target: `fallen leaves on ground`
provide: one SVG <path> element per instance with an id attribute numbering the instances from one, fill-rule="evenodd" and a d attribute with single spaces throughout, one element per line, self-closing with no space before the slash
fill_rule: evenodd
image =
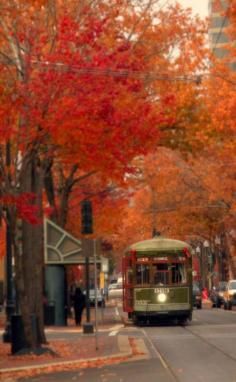
<path id="1" fill-rule="evenodd" d="M 11 345 L 7 343 L 0 343 L 0 360 L 1 358 L 0 369 L 2 364 L 8 362 L 15 362 L 18 366 L 20 362 L 24 363 L 27 361 L 35 361 L 56 360 L 61 358 L 65 359 L 71 357 L 82 358 L 86 358 L 89 354 L 89 357 L 95 357 L 102 354 L 107 351 L 109 355 L 109 350 L 112 345 L 112 340 L 107 337 L 105 342 L 103 338 L 99 338 L 98 343 L 98 350 L 95 349 L 95 337 L 89 337 L 91 338 L 85 337 L 87 338 L 81 338 L 78 340 L 71 341 L 69 342 L 60 340 L 50 341 L 50 344 L 45 345 L 45 347 L 49 347 L 55 355 L 50 353 L 45 353 L 38 355 L 32 353 L 24 355 L 11 355 Z"/>
<path id="2" fill-rule="evenodd" d="M 142 355 L 144 355 L 144 353 L 139 351 L 135 338 L 129 338 L 129 342 L 131 347 L 133 356 Z"/>
<path id="3" fill-rule="evenodd" d="M 0 381 L 6 381 L 7 378 L 12 378 L 29 377 L 40 374 L 46 374 L 75 369 L 80 368 L 101 368 L 108 365 L 121 362 L 127 360 L 131 356 L 110 356 L 118 351 L 114 346 L 114 341 L 109 337 L 102 337 L 98 339 L 98 350 L 95 349 L 95 337 L 85 337 L 73 341 L 67 342 L 59 340 L 50 342 L 50 349 L 57 354 L 55 356 L 49 353 L 43 354 L 38 356 L 34 354 L 30 354 L 17 356 L 10 354 L 11 349 L 10 344 L 0 343 Z M 28 366 L 39 366 L 32 369 L 28 369 L 1 373 L 1 368 Z M 138 350 L 134 339 L 130 338 L 129 340 L 133 355 L 138 355 L 142 354 Z M 48 365 L 40 369 L 40 364 L 48 363 Z M 97 357 L 104 357 L 99 359 L 91 359 Z M 67 364 L 63 364 L 64 360 L 69 362 Z M 90 358 L 89 360 L 83 360 L 86 358 Z M 57 363 L 58 364 L 49 363 L 51 362 Z"/>
<path id="4" fill-rule="evenodd" d="M 43 369 L 39 368 L 34 369 L 22 370 L 9 372 L 5 372 L 1 375 L 0 373 L 0 381 L 6 381 L 7 378 L 13 378 L 30 377 L 35 376 L 41 374 L 48 374 L 53 373 L 70 370 L 74 370 L 78 368 L 101 368 L 108 365 L 121 362 L 127 360 L 130 356 L 118 356 L 116 357 L 109 357 L 97 360 L 81 361 L 66 364 L 58 365 L 52 365 L 44 367 Z"/>

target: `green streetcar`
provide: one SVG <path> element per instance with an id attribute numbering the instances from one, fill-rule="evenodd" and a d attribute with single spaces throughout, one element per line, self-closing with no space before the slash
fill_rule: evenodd
<path id="1" fill-rule="evenodd" d="M 188 320 L 192 320 L 192 265 L 191 248 L 188 243 L 182 241 L 159 237 L 155 237 L 151 239 L 139 242 L 133 244 L 127 249 L 123 258 L 122 268 L 123 278 L 123 306 L 124 310 L 135 323 L 149 321 L 153 318 L 157 319 L 167 317 L 176 320 L 181 324 L 186 324 Z"/>

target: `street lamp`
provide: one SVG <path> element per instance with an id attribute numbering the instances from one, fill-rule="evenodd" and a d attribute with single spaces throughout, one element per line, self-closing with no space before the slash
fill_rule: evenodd
<path id="1" fill-rule="evenodd" d="M 212 285 L 211 286 L 212 279 L 211 281 L 212 265 L 212 255 L 210 245 L 207 239 L 203 243 L 204 250 L 204 254 L 205 260 L 204 258 L 205 276 L 205 283 L 206 281 L 208 285 L 208 289 L 211 289 Z"/>
<path id="2" fill-rule="evenodd" d="M 222 279 L 222 266 L 223 266 L 222 262 L 221 245 L 221 238 L 220 236 L 216 236 L 215 239 L 215 246 L 217 250 L 216 253 L 216 260 L 218 267 L 218 281 L 221 281 Z"/>
<path id="3" fill-rule="evenodd" d="M 201 250 L 200 246 L 198 246 L 195 248 L 195 252 L 198 258 L 198 262 L 200 267 L 200 273 L 201 285 L 202 283 L 202 273 L 203 275 L 202 267 L 203 269 L 202 262 Z"/>

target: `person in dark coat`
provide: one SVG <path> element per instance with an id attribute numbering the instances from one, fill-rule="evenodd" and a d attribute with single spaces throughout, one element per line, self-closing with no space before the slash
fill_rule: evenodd
<path id="1" fill-rule="evenodd" d="M 74 305 L 75 321 L 76 325 L 81 325 L 81 321 L 83 310 L 84 309 L 86 305 L 86 301 L 85 296 L 82 292 L 80 288 L 76 288 L 74 297 L 73 301 Z"/>

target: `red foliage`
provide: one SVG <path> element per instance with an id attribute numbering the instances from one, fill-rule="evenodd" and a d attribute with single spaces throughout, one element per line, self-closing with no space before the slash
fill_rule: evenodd
<path id="1" fill-rule="evenodd" d="M 9 206 L 7 207 L 15 206 L 17 210 L 17 212 L 18 218 L 27 221 L 28 223 L 35 224 L 41 224 L 43 220 L 38 217 L 39 207 L 34 204 L 35 196 L 34 194 L 30 193 L 24 193 L 16 197 L 12 195 L 7 195 L 0 198 L 0 203 L 4 206 Z"/>

